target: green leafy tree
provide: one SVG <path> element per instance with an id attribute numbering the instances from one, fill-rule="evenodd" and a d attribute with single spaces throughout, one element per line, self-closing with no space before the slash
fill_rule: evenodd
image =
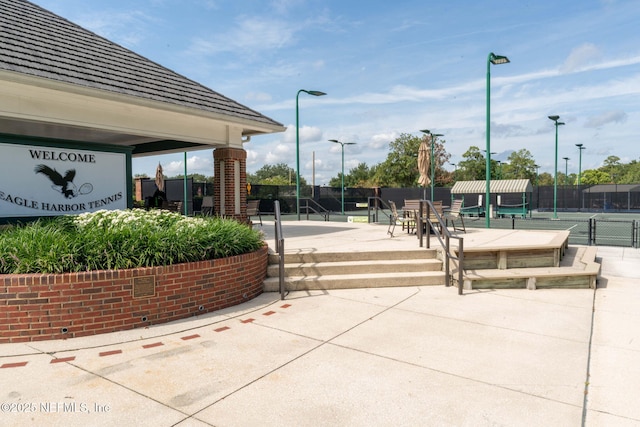
<path id="1" fill-rule="evenodd" d="M 501 177 L 503 179 L 528 179 L 533 183 L 535 183 L 536 171 L 535 162 L 531 153 L 526 149 L 521 149 L 511 153 L 508 158 L 508 164 L 504 164 L 501 166 L 502 170 Z"/>
<path id="2" fill-rule="evenodd" d="M 396 187 L 414 187 L 418 185 L 419 174 L 417 164 L 418 155 L 420 143 L 426 138 L 430 144 L 431 137 L 427 135 L 420 136 L 416 136 L 409 134 L 401 134 L 398 138 L 390 143 L 389 152 L 385 161 L 378 165 L 374 178 L 374 182 L 381 186 Z M 435 167 L 435 186 L 442 186 L 450 180 L 450 173 L 444 170 L 443 165 L 447 163 L 450 157 L 444 147 L 444 140 L 440 140 L 436 138 L 434 147 Z"/>
<path id="3" fill-rule="evenodd" d="M 279 163 L 272 165 L 266 164 L 254 174 L 247 174 L 247 181 L 252 184 L 275 185 L 296 185 L 296 171 L 284 163 Z M 306 180 L 300 175 L 300 186 L 307 186 Z"/>
<path id="4" fill-rule="evenodd" d="M 350 169 L 344 180 L 345 187 L 360 188 L 373 187 L 373 183 L 371 170 L 366 163 L 361 163 L 354 168 Z M 341 188 L 342 182 L 341 178 L 343 173 L 339 173 L 337 177 L 331 178 L 328 186 Z"/>
<path id="5" fill-rule="evenodd" d="M 599 170 L 608 174 L 610 178 L 610 183 L 622 183 L 621 179 L 624 175 L 624 171 L 625 167 L 620 162 L 620 158 L 616 156 L 610 156 L 603 162 L 603 166 Z"/>
<path id="6" fill-rule="evenodd" d="M 549 186 L 554 185 L 554 176 L 547 172 L 544 172 L 538 175 L 538 185 L 541 186 Z"/>
<path id="7" fill-rule="evenodd" d="M 486 158 L 479 148 L 476 146 L 471 146 L 461 157 L 465 160 L 458 161 L 458 169 L 456 175 L 456 180 L 461 181 L 482 180 L 486 180 Z M 495 179 L 497 176 L 496 172 L 497 162 L 491 159 L 491 178 Z"/>
<path id="8" fill-rule="evenodd" d="M 196 173 L 192 174 L 187 174 L 187 178 L 192 178 L 194 182 L 203 182 L 212 183 L 214 182 L 214 178 L 215 177 L 211 176 L 208 177 L 202 174 Z M 182 179 L 184 176 L 184 174 L 180 174 L 167 178 L 170 179 Z"/>
<path id="9" fill-rule="evenodd" d="M 621 175 L 619 183 L 624 184 L 629 184 L 640 183 L 640 163 L 633 159 L 629 164 L 624 165 L 624 169 L 621 173 Z"/>
<path id="10" fill-rule="evenodd" d="M 606 184 L 611 182 L 611 178 L 609 174 L 601 170 L 589 169 L 591 170 L 586 170 L 582 172 L 581 184 L 586 185 Z"/>

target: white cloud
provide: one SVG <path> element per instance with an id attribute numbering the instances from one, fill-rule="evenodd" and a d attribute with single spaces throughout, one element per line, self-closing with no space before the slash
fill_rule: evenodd
<path id="1" fill-rule="evenodd" d="M 214 55 L 221 52 L 231 52 L 258 53 L 265 50 L 280 49 L 293 43 L 295 28 L 284 21 L 273 20 L 263 17 L 253 17 L 241 16 L 236 19 L 235 23 L 231 27 L 217 33 L 210 38 L 197 37 L 192 41 L 191 52 L 209 55 Z"/>
<path id="2" fill-rule="evenodd" d="M 609 123 L 624 123 L 627 119 L 627 115 L 624 111 L 619 110 L 615 111 L 609 111 L 604 113 L 597 116 L 592 116 L 587 119 L 584 126 L 588 128 L 597 128 Z"/>
<path id="3" fill-rule="evenodd" d="M 388 148 L 390 142 L 396 139 L 400 135 L 394 132 L 395 133 L 381 134 L 376 134 L 371 137 L 370 148 L 375 149 Z"/>
<path id="4" fill-rule="evenodd" d="M 268 93 L 264 92 L 250 92 L 245 95 L 245 99 L 248 101 L 267 102 L 271 101 L 272 100 L 272 96 Z"/>
<path id="5" fill-rule="evenodd" d="M 130 48 L 134 47 L 148 37 L 149 28 L 158 24 L 159 20 L 139 10 L 111 12 L 103 10 L 98 13 L 86 14 L 80 17 L 75 20 L 78 24 L 108 39 L 116 42 Z"/>
<path id="6" fill-rule="evenodd" d="M 322 130 L 317 127 L 309 126 L 300 126 L 298 130 L 299 134 L 299 143 L 301 144 L 309 142 L 313 142 L 318 141 L 322 138 Z M 286 143 L 295 144 L 296 140 L 296 125 L 288 125 L 286 130 L 283 135 L 283 142 Z"/>
<path id="7" fill-rule="evenodd" d="M 567 73 L 568 72 L 573 72 L 599 61 L 602 55 L 599 48 L 595 45 L 590 43 L 586 43 L 573 49 L 565 61 L 561 68 L 561 72 Z"/>

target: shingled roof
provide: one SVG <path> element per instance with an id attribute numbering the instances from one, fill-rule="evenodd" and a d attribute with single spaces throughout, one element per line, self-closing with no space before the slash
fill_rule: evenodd
<path id="1" fill-rule="evenodd" d="M 283 131 L 283 125 L 241 104 L 87 30 L 36 5 L 24 0 L 0 0 L 0 69 L 118 94 L 131 96 L 219 114 L 234 120 L 258 122 L 275 131 Z"/>

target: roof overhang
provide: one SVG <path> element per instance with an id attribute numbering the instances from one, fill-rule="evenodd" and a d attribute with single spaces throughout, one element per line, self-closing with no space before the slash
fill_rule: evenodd
<path id="1" fill-rule="evenodd" d="M 226 147 L 242 148 L 247 136 L 283 132 L 285 127 L 149 99 L 81 86 L 13 72 L 0 70 L 0 127 L 3 133 L 78 141 L 88 144 L 108 144 L 134 147 L 133 156 L 140 156 L 200 150 L 209 148 Z"/>
<path id="2" fill-rule="evenodd" d="M 490 180 L 490 193 L 527 193 L 533 191 L 532 185 L 528 179 L 517 179 L 513 180 Z M 455 183 L 451 190 L 451 194 L 481 194 L 486 192 L 486 181 L 477 180 L 475 181 L 459 181 Z"/>

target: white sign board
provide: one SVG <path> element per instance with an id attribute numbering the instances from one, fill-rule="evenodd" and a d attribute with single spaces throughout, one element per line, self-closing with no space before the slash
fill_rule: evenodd
<path id="1" fill-rule="evenodd" d="M 110 210 L 127 208 L 126 154 L 118 153 L 41 146 L 0 143 L 0 217 L 52 216 L 96 211 L 102 209 Z"/>

